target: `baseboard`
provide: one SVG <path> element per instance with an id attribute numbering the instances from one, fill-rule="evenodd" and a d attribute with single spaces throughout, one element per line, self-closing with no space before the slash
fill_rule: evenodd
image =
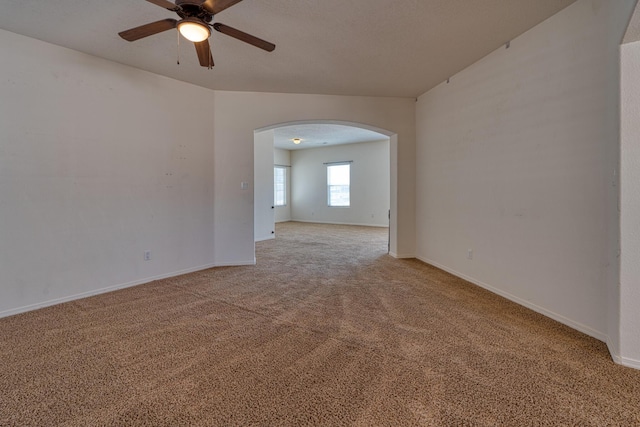
<path id="1" fill-rule="evenodd" d="M 411 254 L 398 254 L 394 252 L 389 252 L 389 255 L 395 258 L 399 259 L 403 259 L 416 258 L 415 255 Z"/>
<path id="2" fill-rule="evenodd" d="M 614 361 L 619 364 L 623 366 L 640 370 L 640 360 L 639 360 L 628 358 L 618 356 L 616 357 L 620 360 L 618 362 L 614 357 Z"/>
<path id="3" fill-rule="evenodd" d="M 544 308 L 504 291 L 468 276 L 431 260 L 420 257 L 416 257 L 421 261 L 439 268 L 465 280 L 521 305 L 546 316 L 601 341 L 606 342 L 607 338 L 606 334 L 574 321 L 559 314 Z"/>
<path id="4" fill-rule="evenodd" d="M 222 267 L 243 266 L 249 266 L 256 265 L 256 258 L 254 257 L 253 261 L 249 261 L 229 262 L 217 263 L 212 266 L 214 267 Z"/>
<path id="5" fill-rule="evenodd" d="M 0 318 L 6 317 L 30 311 L 55 305 L 80 299 L 131 287 L 151 282 L 157 280 L 168 278 L 216 267 L 216 264 L 209 264 L 200 266 L 164 274 L 140 279 L 129 282 L 98 289 L 68 296 L 45 301 L 17 308 L 0 311 Z"/>
<path id="6" fill-rule="evenodd" d="M 620 356 L 617 352 L 614 352 L 608 342 L 606 342 L 609 352 L 614 362 L 619 365 L 635 369 L 640 370 L 640 360 L 633 359 Z"/>
<path id="7" fill-rule="evenodd" d="M 336 222 L 325 221 L 321 221 L 313 220 L 315 221 L 305 220 L 301 220 L 297 219 L 295 220 L 291 220 L 291 222 L 312 223 L 320 224 L 341 225 L 364 226 L 368 227 L 372 227 L 389 228 L 388 224 L 378 224 L 358 223 Z"/>
<path id="8" fill-rule="evenodd" d="M 615 351 L 613 349 L 608 339 L 605 342 L 606 345 L 610 355 L 613 361 L 617 364 L 622 364 L 622 359 L 619 354 Z"/>
<path id="9" fill-rule="evenodd" d="M 259 238 L 255 240 L 255 242 L 259 242 L 269 240 L 271 240 L 275 238 L 275 236 L 276 235 L 272 234 L 267 237 L 263 238 Z"/>

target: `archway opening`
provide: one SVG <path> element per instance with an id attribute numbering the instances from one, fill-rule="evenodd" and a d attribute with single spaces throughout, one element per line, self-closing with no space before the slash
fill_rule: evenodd
<path id="1" fill-rule="evenodd" d="M 393 132 L 359 123 L 330 120 L 314 120 L 280 123 L 258 129 L 254 133 L 254 240 L 259 241 L 274 238 L 276 233 L 276 224 L 289 221 L 311 223 L 384 227 L 388 229 L 387 248 L 391 248 L 395 242 L 395 223 L 390 219 L 396 194 L 395 180 L 392 175 L 397 169 L 393 163 L 396 159 L 397 137 Z M 346 172 L 347 181 L 335 174 Z"/>

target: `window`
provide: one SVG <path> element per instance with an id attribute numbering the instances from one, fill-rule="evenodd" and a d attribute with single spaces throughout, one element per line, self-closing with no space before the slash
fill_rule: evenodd
<path id="1" fill-rule="evenodd" d="M 350 164 L 335 164 L 331 165 L 327 165 L 328 199 L 328 206 L 333 207 L 346 207 L 350 206 Z"/>
<path id="2" fill-rule="evenodd" d="M 286 198 L 286 167 L 276 166 L 274 169 L 274 202 L 275 206 L 286 206 L 287 203 Z"/>

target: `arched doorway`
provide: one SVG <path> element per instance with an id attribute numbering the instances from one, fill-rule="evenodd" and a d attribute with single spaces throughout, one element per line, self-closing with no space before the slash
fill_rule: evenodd
<path id="1" fill-rule="evenodd" d="M 280 123 L 254 130 L 254 241 L 266 240 L 275 237 L 275 222 L 294 221 L 320 223 L 376 226 L 389 228 L 389 244 L 396 225 L 389 218 L 392 199 L 396 197 L 396 188 L 392 186 L 391 171 L 397 169 L 390 163 L 397 157 L 392 155 L 397 137 L 390 131 L 359 123 L 331 120 L 309 120 Z M 329 169 L 346 169 L 353 180 L 348 190 L 353 194 L 353 202 L 347 201 L 348 206 L 332 206 L 330 194 L 332 186 L 327 186 Z M 284 178 L 286 184 L 282 187 L 276 184 L 280 191 L 286 188 L 286 194 L 275 192 L 278 196 L 274 201 L 274 172 L 280 179 Z"/>

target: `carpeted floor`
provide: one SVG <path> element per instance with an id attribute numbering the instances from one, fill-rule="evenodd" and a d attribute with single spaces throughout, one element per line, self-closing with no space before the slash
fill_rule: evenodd
<path id="1" fill-rule="evenodd" d="M 130 426 L 283 425 L 436 426 L 640 426 L 640 372 L 613 364 L 604 344 L 416 260 L 397 260 L 386 255 L 386 229 L 290 223 L 277 226 L 277 240 L 257 243 L 258 266 L 216 268 L 22 314 L 0 320 L 0 426 Z"/>

